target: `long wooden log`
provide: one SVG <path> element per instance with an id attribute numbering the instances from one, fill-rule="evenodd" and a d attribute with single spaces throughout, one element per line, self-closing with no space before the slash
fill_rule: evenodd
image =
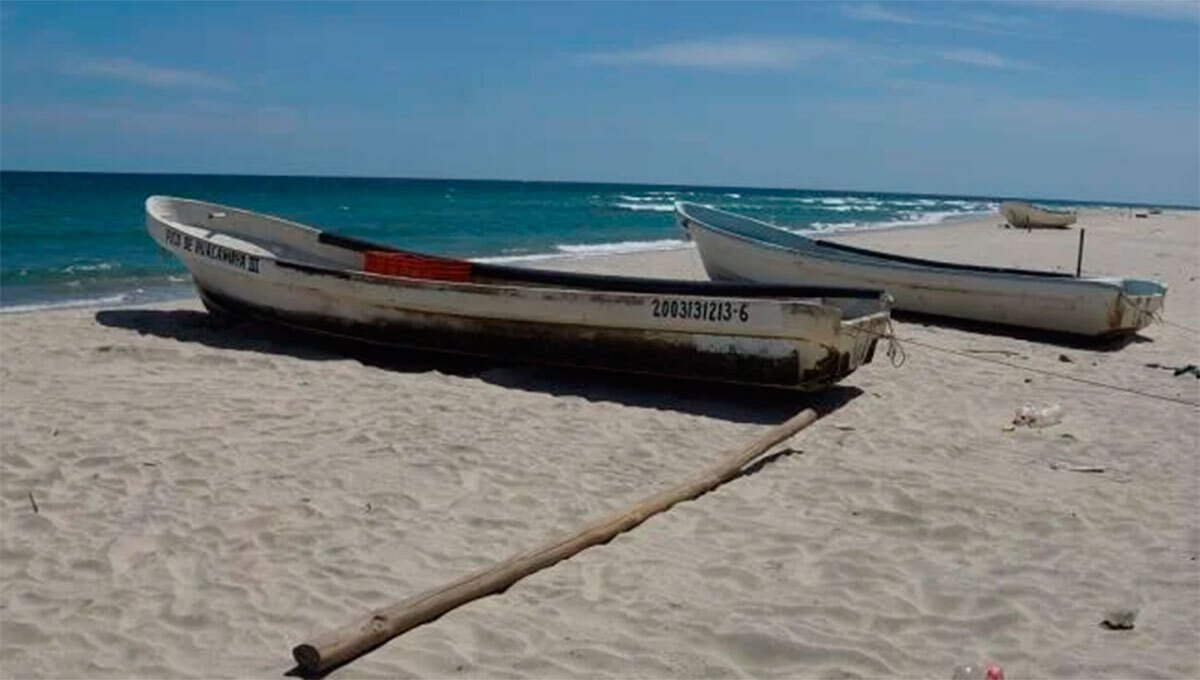
<path id="1" fill-rule="evenodd" d="M 522 578 L 567 558 L 593 545 L 606 542 L 681 501 L 696 498 L 738 475 L 745 466 L 774 446 L 805 428 L 818 418 L 814 410 L 806 409 L 783 423 L 773 427 L 722 461 L 682 483 L 649 496 L 627 509 L 612 513 L 569 536 L 560 538 L 514 556 L 487 568 L 387 607 L 375 610 L 347 625 L 328 631 L 292 649 L 301 674 L 312 676 L 347 662 L 413 628 L 428 622 L 461 605 L 487 595 L 503 591 Z"/>

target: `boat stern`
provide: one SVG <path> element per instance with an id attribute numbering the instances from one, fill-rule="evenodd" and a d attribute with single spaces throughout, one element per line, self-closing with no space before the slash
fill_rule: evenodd
<path id="1" fill-rule="evenodd" d="M 890 312 L 883 311 L 839 323 L 831 344 L 823 345 L 813 350 L 823 352 L 823 356 L 802 362 L 799 388 L 807 390 L 821 389 L 838 382 L 855 371 L 859 367 L 872 362 L 878 341 L 889 334 Z"/>
<path id="2" fill-rule="evenodd" d="M 1121 289 L 1108 311 L 1109 333 L 1114 334 L 1134 332 L 1148 326 L 1161 315 L 1164 306 L 1167 287 L 1155 281 L 1136 279 L 1126 279 L 1121 282 Z"/>

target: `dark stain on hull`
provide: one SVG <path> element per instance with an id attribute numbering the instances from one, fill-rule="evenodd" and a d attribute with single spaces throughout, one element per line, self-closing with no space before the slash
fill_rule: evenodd
<path id="1" fill-rule="evenodd" d="M 562 365 L 716 381 L 807 389 L 826 387 L 850 372 L 849 356 L 832 352 L 814 368 L 802 374 L 796 351 L 777 358 L 698 349 L 690 340 L 690 334 L 606 329 L 495 319 L 453 317 L 419 312 L 405 312 L 403 319 L 362 322 L 325 315 L 284 311 L 257 305 L 198 286 L 202 301 L 210 310 L 226 315 L 242 315 L 315 333 L 336 336 L 374 344 L 498 358 L 524 363 Z"/>

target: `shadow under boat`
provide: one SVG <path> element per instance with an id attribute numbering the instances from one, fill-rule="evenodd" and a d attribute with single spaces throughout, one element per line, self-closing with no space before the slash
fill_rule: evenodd
<path id="1" fill-rule="evenodd" d="M 1119 333 L 1094 337 L 971 320 L 908 311 L 892 310 L 892 318 L 901 322 L 954 329 L 981 335 L 1000 336 L 1072 349 L 1102 352 L 1113 352 L 1118 351 L 1131 344 L 1154 342 L 1153 339 L 1137 333 Z"/>
<path id="2" fill-rule="evenodd" d="M 252 319 L 226 320 L 195 310 L 111 309 L 96 311 L 95 320 L 102 325 L 219 349 L 259 352 L 315 361 L 352 359 L 371 367 L 402 373 L 423 373 L 433 371 L 476 379 L 505 388 L 681 412 L 744 423 L 777 424 L 805 408 L 812 408 L 824 415 L 836 410 L 863 392 L 854 386 L 835 385 L 818 392 L 806 392 L 772 387 L 718 383 L 572 367 L 516 363 L 496 359 L 418 349 L 397 349 L 354 340 L 294 331 Z"/>

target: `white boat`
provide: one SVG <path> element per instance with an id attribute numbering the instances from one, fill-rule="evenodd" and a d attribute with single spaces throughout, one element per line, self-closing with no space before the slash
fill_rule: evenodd
<path id="1" fill-rule="evenodd" d="M 677 221 L 695 243 L 707 272 L 712 280 L 804 285 L 861 286 L 883 289 L 893 296 L 897 310 L 1088 336 L 1098 336 L 1133 332 L 1148 325 L 1163 306 L 1166 287 L 1156 281 L 1118 278 L 1078 278 L 1068 274 L 967 265 L 900 256 L 807 237 L 754 219 L 690 203 L 676 203 Z"/>
<path id="2" fill-rule="evenodd" d="M 1007 201 L 1000 204 L 1000 211 L 1012 227 L 1024 229 L 1045 228 L 1067 228 L 1077 220 L 1076 213 L 1068 211 L 1055 211 L 1039 207 L 1027 202 L 1013 201 Z"/>
<path id="3" fill-rule="evenodd" d="M 559 364 L 729 382 L 816 389 L 832 384 L 871 360 L 877 339 L 886 332 L 889 316 L 887 296 L 878 290 L 753 285 L 603 276 L 517 268 L 415 254 L 319 230 L 279 218 L 201 201 L 155 196 L 146 200 L 146 228 L 153 239 L 187 266 L 205 306 L 213 313 L 243 315 L 300 329 L 387 345 L 497 357 L 525 362 Z"/>

